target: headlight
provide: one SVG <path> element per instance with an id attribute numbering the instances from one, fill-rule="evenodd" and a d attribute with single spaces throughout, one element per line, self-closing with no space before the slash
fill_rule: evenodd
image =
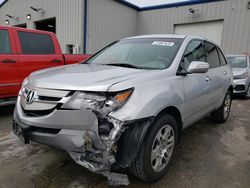
<path id="1" fill-rule="evenodd" d="M 244 79 L 248 77 L 248 75 L 249 77 L 248 72 L 245 73 L 240 75 L 236 75 L 232 78 L 237 79 Z"/>
<path id="2" fill-rule="evenodd" d="M 107 114 L 112 111 L 114 111 L 118 109 L 123 106 L 133 92 L 133 89 L 129 89 L 124 91 L 112 93 L 102 94 L 90 92 L 84 92 L 78 91 L 74 93 L 72 97 L 62 106 L 62 108 L 71 109 L 87 109 L 97 111 L 103 114 Z"/>

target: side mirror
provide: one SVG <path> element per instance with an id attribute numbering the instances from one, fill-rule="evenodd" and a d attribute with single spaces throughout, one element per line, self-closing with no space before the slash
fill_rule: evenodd
<path id="1" fill-rule="evenodd" d="M 209 70 L 209 66 L 210 67 L 208 63 L 199 61 L 192 61 L 187 69 L 187 73 L 191 73 L 189 74 L 196 73 L 205 73 Z"/>

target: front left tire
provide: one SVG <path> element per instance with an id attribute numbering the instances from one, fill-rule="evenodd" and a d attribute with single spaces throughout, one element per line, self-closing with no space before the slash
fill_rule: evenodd
<path id="1" fill-rule="evenodd" d="M 176 120 L 172 116 L 168 114 L 164 114 L 158 118 L 152 125 L 142 145 L 138 155 L 135 160 L 131 165 L 130 170 L 134 175 L 143 180 L 149 182 L 154 182 L 162 178 L 167 172 L 170 166 L 176 147 L 178 139 L 178 130 Z"/>

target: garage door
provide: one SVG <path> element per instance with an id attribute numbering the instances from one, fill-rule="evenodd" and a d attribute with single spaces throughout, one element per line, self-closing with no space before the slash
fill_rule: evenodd
<path id="1" fill-rule="evenodd" d="M 223 25 L 223 21 L 214 21 L 216 22 L 211 22 L 195 23 L 189 24 L 175 25 L 175 33 L 178 34 L 184 34 L 195 35 L 199 35 L 207 38 L 215 42 L 219 45 L 221 45 L 222 41 Z"/>

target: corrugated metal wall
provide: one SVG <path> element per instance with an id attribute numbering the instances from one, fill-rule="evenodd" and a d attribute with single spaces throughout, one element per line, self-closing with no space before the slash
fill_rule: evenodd
<path id="1" fill-rule="evenodd" d="M 250 51 L 250 11 L 247 7 L 249 0 L 226 0 L 224 1 L 171 8 L 142 11 L 139 12 L 114 0 L 88 0 L 87 39 L 87 53 L 93 53 L 113 41 L 124 37 L 143 34 L 162 33 L 174 33 L 174 25 L 179 24 L 195 23 L 219 20 L 223 20 L 223 27 L 222 48 L 227 53 L 241 53 L 246 51 Z M 0 8 L 0 24 L 6 24 L 3 22 L 7 19 L 6 14 L 19 17 L 18 22 L 10 19 L 10 25 L 14 25 L 27 23 L 28 28 L 34 28 L 34 21 L 42 20 L 47 18 L 56 17 L 57 27 L 56 32 L 64 53 L 67 44 L 79 44 L 80 48 L 80 52 L 83 52 L 84 20 L 84 0 L 27 0 L 23 1 L 19 0 L 7 0 L 9 1 Z M 29 8 L 31 6 L 44 9 L 46 13 L 42 14 L 35 12 Z M 195 9 L 199 9 L 199 12 L 193 15 L 187 10 L 191 7 Z M 26 14 L 32 14 L 32 20 L 26 21 Z"/>
<path id="2" fill-rule="evenodd" d="M 28 28 L 35 28 L 34 21 L 37 21 L 49 18 L 56 17 L 56 33 L 60 42 L 63 52 L 65 52 L 66 48 L 66 44 L 76 44 L 80 45 L 80 51 L 83 52 L 83 5 L 83 0 L 24 0 L 8 0 L 8 2 L 1 7 L 0 12 L 0 24 L 5 25 L 5 20 L 9 19 L 11 25 L 16 25 L 26 23 Z M 34 11 L 29 8 L 31 6 L 38 8 L 42 8 L 45 10 L 45 14 L 38 13 Z M 8 18 L 5 15 L 7 14 L 18 17 L 20 19 L 16 21 Z M 32 20 L 26 20 L 26 14 L 32 14 Z"/>
<path id="3" fill-rule="evenodd" d="M 126 37 L 136 35 L 137 23 L 138 12 L 131 8 L 123 5 L 113 0 L 88 0 L 88 20 L 87 43 L 87 49 L 88 47 L 87 53 L 91 53 L 95 52 L 110 43 L 116 40 Z"/>
<path id="4" fill-rule="evenodd" d="M 187 6 L 173 8 L 144 11 L 140 12 L 138 18 L 138 23 L 137 34 L 167 33 L 174 33 L 174 24 L 180 24 L 211 21 L 218 20 L 223 20 L 224 27 L 223 31 L 222 46 L 223 50 L 227 53 L 240 53 L 245 52 L 250 50 L 250 11 L 247 7 L 249 0 L 225 0 L 227 1 L 209 3 Z M 191 7 L 200 11 L 196 14 L 192 15 L 188 10 Z"/>

